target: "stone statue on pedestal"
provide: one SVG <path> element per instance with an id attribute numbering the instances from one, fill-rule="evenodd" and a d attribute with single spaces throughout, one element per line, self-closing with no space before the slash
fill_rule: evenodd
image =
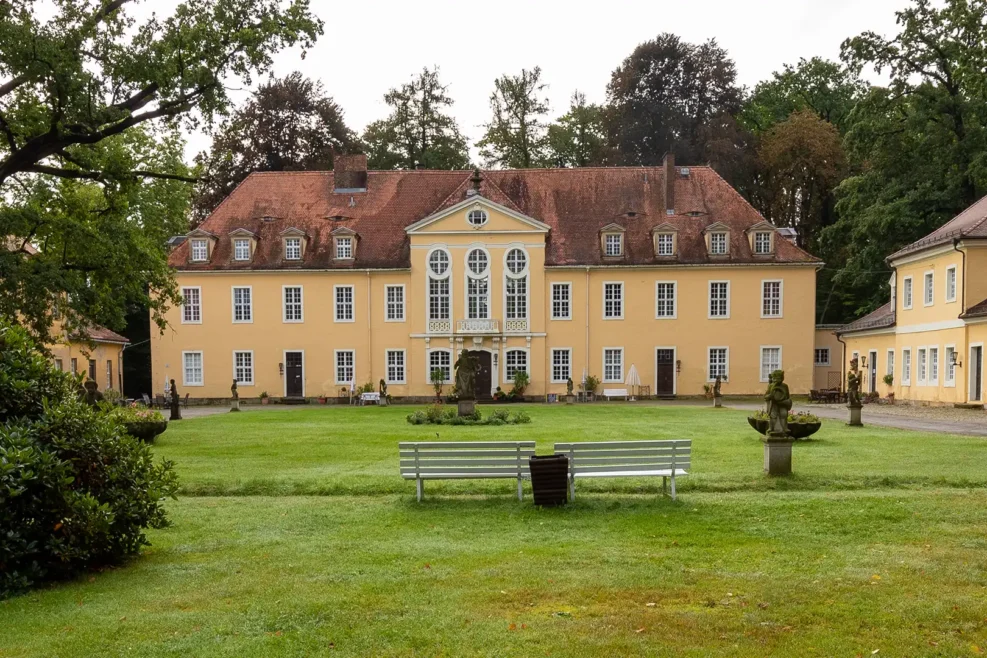
<path id="1" fill-rule="evenodd" d="M 479 367 L 479 359 L 471 356 L 468 351 L 464 348 L 455 364 L 456 372 L 456 393 L 460 400 L 475 400 L 475 386 L 476 374 Z"/>
<path id="2" fill-rule="evenodd" d="M 379 389 L 380 399 L 378 404 L 381 406 L 387 406 L 387 383 L 382 377 L 379 381 Z"/>
<path id="3" fill-rule="evenodd" d="M 238 389 L 237 381 L 234 377 L 231 389 L 231 397 L 232 399 L 230 412 L 236 412 L 240 411 Z"/>
<path id="4" fill-rule="evenodd" d="M 722 407 L 721 385 L 722 381 L 721 375 L 717 374 L 714 381 L 713 390 L 714 407 L 718 408 Z"/>
<path id="5" fill-rule="evenodd" d="M 849 422 L 849 426 L 862 426 L 861 413 L 862 405 L 860 393 L 862 379 L 858 369 L 858 358 L 853 358 L 850 362 L 850 371 L 847 376 L 847 407 L 850 415 Z"/>
<path id="6" fill-rule="evenodd" d="M 180 399 L 176 384 L 174 379 L 170 379 L 170 407 L 171 411 L 170 420 L 182 420 L 180 409 Z"/>
<path id="7" fill-rule="evenodd" d="M 766 402 L 769 424 L 768 437 L 773 438 L 789 438 L 790 434 L 787 420 L 788 414 L 792 407 L 792 402 L 788 385 L 784 383 L 784 371 L 776 370 L 770 374 L 770 382 L 764 398 Z"/>
<path id="8" fill-rule="evenodd" d="M 98 383 L 94 380 L 91 379 L 84 382 L 84 393 L 82 398 L 85 403 L 90 406 L 96 406 L 104 400 L 104 396 L 98 389 Z"/>

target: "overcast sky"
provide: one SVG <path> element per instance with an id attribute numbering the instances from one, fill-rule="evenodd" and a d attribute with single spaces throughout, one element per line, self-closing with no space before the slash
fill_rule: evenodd
<path id="1" fill-rule="evenodd" d="M 303 61 L 295 49 L 277 55 L 274 74 L 281 76 L 296 70 L 322 81 L 328 93 L 343 107 L 348 125 L 357 132 L 388 113 L 382 95 L 425 67 L 436 65 L 455 102 L 452 111 L 471 144 L 479 138 L 489 114 L 489 95 L 496 77 L 541 65 L 554 117 L 564 113 L 574 89 L 584 92 L 590 102 L 602 102 L 611 73 L 636 46 L 663 32 L 671 32 L 694 44 L 715 37 L 736 63 L 740 84 L 751 87 L 788 63 L 817 55 L 836 60 L 842 40 L 869 29 L 888 36 L 897 32 L 894 12 L 911 4 L 906 0 L 757 0 L 742 3 L 735 0 L 637 0 L 570 1 L 506 0 L 483 4 L 475 2 L 365 0 L 342 3 L 312 0 L 313 9 L 325 23 L 325 33 Z M 189 135 L 189 156 L 209 146 L 207 136 Z M 233 94 L 238 102 L 247 94 Z"/>

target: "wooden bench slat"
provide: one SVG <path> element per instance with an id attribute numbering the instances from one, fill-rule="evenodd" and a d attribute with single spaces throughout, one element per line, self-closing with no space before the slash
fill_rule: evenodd
<path id="1" fill-rule="evenodd" d="M 426 480 L 453 479 L 517 479 L 517 473 L 470 473 L 466 474 L 457 472 L 449 473 L 437 472 L 439 473 L 423 473 L 418 476 L 413 473 L 402 473 L 402 478 L 410 480 L 415 480 L 419 479 Z M 522 479 L 530 479 L 530 475 L 526 473 L 522 475 Z"/>
<path id="2" fill-rule="evenodd" d="M 664 464 L 602 464 L 585 465 L 578 463 L 573 466 L 570 471 L 577 474 L 583 472 L 595 472 L 641 470 L 657 470 L 668 469 L 672 467 L 671 462 Z M 677 461 L 674 466 L 677 468 L 689 469 L 691 465 L 691 461 L 687 460 Z"/>
<path id="3" fill-rule="evenodd" d="M 613 465 L 626 464 L 630 465 L 641 464 L 670 464 L 679 463 L 690 460 L 688 453 L 683 455 L 669 456 L 652 456 L 630 457 L 625 456 L 611 457 L 579 457 L 574 460 L 578 465 Z"/>
<path id="4" fill-rule="evenodd" d="M 417 470 L 411 469 L 401 472 L 412 475 L 416 473 L 424 475 L 449 474 L 464 478 L 474 477 L 481 480 L 484 474 L 497 474 L 518 477 L 519 473 L 518 468 L 508 468 L 487 467 L 483 468 L 472 469 L 456 468 L 422 468 Z M 526 470 L 522 470 L 519 474 L 523 477 L 530 473 Z"/>
<path id="5" fill-rule="evenodd" d="M 481 466 L 516 466 L 521 463 L 527 466 L 527 459 L 520 460 L 516 459 L 481 458 L 473 459 L 458 459 L 444 458 L 442 459 L 420 459 L 416 462 L 414 459 L 406 460 L 400 460 L 400 466 L 413 468 L 417 462 L 418 466 L 442 467 L 453 468 L 451 467 L 470 466 L 474 467 Z"/>
<path id="6" fill-rule="evenodd" d="M 576 451 L 577 459 L 589 459 L 611 457 L 625 457 L 629 458 L 646 457 L 658 457 L 662 458 L 681 455 L 688 455 L 690 451 L 686 448 L 678 447 L 680 448 L 653 448 L 638 450 L 627 449 L 615 450 L 588 450 Z M 568 455 L 569 451 L 557 449 L 558 454 Z"/>
<path id="7" fill-rule="evenodd" d="M 673 472 L 669 469 L 649 471 L 599 472 L 590 472 L 576 473 L 575 477 L 579 478 L 586 477 L 619 477 L 623 476 L 632 477 L 643 477 L 652 476 L 671 477 Z M 675 476 L 685 476 L 689 474 L 685 469 L 675 469 Z"/>
<path id="8" fill-rule="evenodd" d="M 556 453 L 568 452 L 571 448 L 577 451 L 586 451 L 606 449 L 635 448 L 640 449 L 660 447 L 667 447 L 671 448 L 674 445 L 677 449 L 681 447 L 687 448 L 691 446 L 691 440 L 644 440 L 640 441 L 589 442 L 565 443 L 557 443 L 553 445 Z"/>
<path id="9" fill-rule="evenodd" d="M 420 459 L 428 458 L 465 457 L 503 457 L 508 458 L 513 457 L 518 453 L 526 457 L 535 454 L 534 448 L 523 448 L 519 450 L 455 450 L 433 451 L 421 451 L 417 453 Z M 402 450 L 398 452 L 402 459 L 414 458 L 416 454 L 415 451 Z"/>
<path id="10" fill-rule="evenodd" d="M 431 449 L 464 448 L 515 449 L 518 445 L 522 448 L 535 448 L 535 441 L 506 442 L 494 441 L 462 442 L 440 442 L 398 442 L 399 449 L 404 450 L 413 450 L 417 446 L 420 451 Z"/>

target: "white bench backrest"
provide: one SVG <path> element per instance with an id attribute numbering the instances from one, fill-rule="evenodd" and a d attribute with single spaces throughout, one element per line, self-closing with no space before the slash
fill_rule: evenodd
<path id="1" fill-rule="evenodd" d="M 619 388 L 617 389 L 604 389 L 604 396 L 624 396 L 628 395 L 628 389 L 624 388 Z"/>
<path id="2" fill-rule="evenodd" d="M 467 479 L 471 474 L 481 477 L 503 476 L 529 477 L 529 457 L 535 454 L 535 441 L 511 442 L 487 442 L 400 442 L 399 446 L 401 475 L 406 478 L 443 474 Z"/>
<path id="3" fill-rule="evenodd" d="M 691 440 L 645 440 L 641 441 L 556 443 L 554 449 L 556 454 L 565 454 L 569 457 L 570 473 L 590 473 L 667 470 L 676 469 L 689 470 L 691 463 Z"/>

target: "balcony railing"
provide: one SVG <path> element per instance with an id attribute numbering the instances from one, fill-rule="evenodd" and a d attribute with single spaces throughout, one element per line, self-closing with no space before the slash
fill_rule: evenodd
<path id="1" fill-rule="evenodd" d="M 509 319 L 505 321 L 505 333 L 524 333 L 528 331 L 529 324 L 528 319 Z"/>
<path id="2" fill-rule="evenodd" d="M 501 322 L 497 319 L 460 319 L 455 322 L 455 334 L 480 335 L 501 334 Z M 504 322 L 504 333 L 525 333 L 529 331 L 529 319 L 509 319 Z M 448 320 L 429 320 L 428 325 L 428 334 L 447 334 L 452 333 L 452 322 Z"/>
<path id="3" fill-rule="evenodd" d="M 493 319 L 464 319 L 462 320 L 457 320 L 456 327 L 456 333 L 479 334 L 495 334 L 500 333 L 499 320 Z"/>

